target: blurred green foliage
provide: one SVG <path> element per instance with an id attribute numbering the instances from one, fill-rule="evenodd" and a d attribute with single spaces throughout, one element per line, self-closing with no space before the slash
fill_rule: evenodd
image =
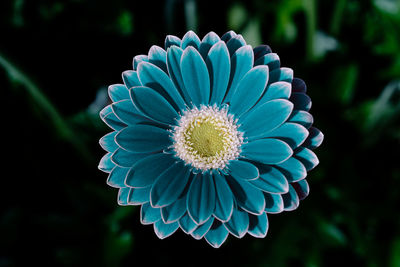
<path id="1" fill-rule="evenodd" d="M 1 192 L 0 237 L 0 266 L 25 266 L 34 264 L 56 266 L 129 266 L 141 264 L 160 266 L 176 265 L 203 266 L 209 265 L 246 266 L 400 266 L 400 167 L 398 153 L 400 144 L 400 0 L 339 0 L 335 1 L 301 0 L 196 1 L 192 0 L 142 1 L 46 0 L 7 0 L 0 3 L 0 84 L 2 95 L 4 159 Z M 181 36 L 189 29 L 195 30 L 201 37 L 211 30 L 221 35 L 231 29 L 241 33 L 251 46 L 267 43 L 281 56 L 282 65 L 293 68 L 296 76 L 305 80 L 312 100 L 315 123 L 325 134 L 325 141 L 317 151 L 321 164 L 307 176 L 312 192 L 296 211 L 269 216 L 270 230 L 265 240 L 245 236 L 242 241 L 231 237 L 223 247 L 217 250 L 180 232 L 164 240 L 158 240 L 150 226 L 142 226 L 139 221 L 139 209 L 135 207 L 116 207 L 116 191 L 105 184 L 106 175 L 95 169 L 103 152 L 98 145 L 98 139 L 108 131 L 97 115 L 106 102 L 106 89 L 109 84 L 121 82 L 120 73 L 131 68 L 132 56 L 146 53 L 152 44 L 162 45 L 166 34 Z"/>

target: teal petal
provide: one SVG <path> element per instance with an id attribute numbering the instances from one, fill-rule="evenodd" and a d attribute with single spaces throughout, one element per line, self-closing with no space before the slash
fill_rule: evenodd
<path id="1" fill-rule="evenodd" d="M 101 119 L 104 120 L 104 117 L 111 113 L 112 113 L 112 109 L 111 105 L 108 105 L 104 107 L 99 113 Z"/>
<path id="2" fill-rule="evenodd" d="M 296 192 L 300 200 L 301 200 L 305 199 L 308 195 L 310 190 L 307 182 L 305 179 L 298 182 L 292 184 L 292 185 Z"/>
<path id="3" fill-rule="evenodd" d="M 148 53 L 148 58 L 149 62 L 155 65 L 167 73 L 166 58 L 166 51 L 162 48 L 158 46 L 154 45 L 150 48 L 150 49 Z"/>
<path id="4" fill-rule="evenodd" d="M 127 89 L 129 89 L 135 86 L 141 86 L 141 83 L 139 79 L 138 75 L 136 71 L 132 71 L 128 70 L 130 71 L 125 71 L 122 73 L 122 77 L 125 85 Z M 124 99 L 128 99 L 129 97 L 128 98 L 124 98 Z M 114 100 L 113 100 L 114 102 L 116 101 Z M 121 98 L 120 100 L 122 100 Z"/>
<path id="5" fill-rule="evenodd" d="M 253 236 L 257 238 L 263 238 L 267 235 L 268 227 L 268 220 L 267 215 L 264 211 L 261 215 L 255 215 L 249 214 L 249 226 L 248 233 Z"/>
<path id="6" fill-rule="evenodd" d="M 117 188 L 121 188 L 126 187 L 125 182 L 125 178 L 129 169 L 130 168 L 123 168 L 116 166 L 110 173 L 107 180 L 107 184 L 112 187 Z"/>
<path id="7" fill-rule="evenodd" d="M 299 124 L 287 122 L 278 127 L 271 131 L 267 133 L 264 137 L 277 138 L 284 141 L 294 149 L 300 146 L 306 139 L 309 133 L 306 128 Z"/>
<path id="8" fill-rule="evenodd" d="M 119 205 L 124 206 L 128 205 L 128 197 L 131 189 L 127 187 L 123 187 L 125 188 L 120 188 L 118 193 L 117 202 Z"/>
<path id="9" fill-rule="evenodd" d="M 154 224 L 154 230 L 159 239 L 163 239 L 168 237 L 174 233 L 179 227 L 179 226 L 178 222 L 175 222 L 167 224 L 165 223 L 161 220 L 160 220 L 155 223 Z"/>
<path id="10" fill-rule="evenodd" d="M 293 108 L 293 104 L 287 100 L 281 99 L 272 100 L 263 104 L 257 105 L 247 113 L 245 117 L 239 119 L 240 127 L 245 132 L 245 136 L 251 140 L 256 138 L 265 136 L 266 133 L 273 130 L 278 127 L 285 122 L 290 115 Z"/>
<path id="11" fill-rule="evenodd" d="M 232 30 L 227 32 L 221 36 L 221 40 L 227 43 L 230 39 L 238 35 L 233 31 Z"/>
<path id="12" fill-rule="evenodd" d="M 211 31 L 207 34 L 203 38 L 199 48 L 199 51 L 204 60 L 205 60 L 209 51 L 213 45 L 220 41 L 220 40 L 219 36 L 215 33 Z"/>
<path id="13" fill-rule="evenodd" d="M 296 182 L 303 179 L 307 176 L 307 171 L 303 164 L 297 159 L 293 157 L 292 157 L 281 163 L 276 165 L 280 171 L 284 174 L 287 179 L 289 183 Z"/>
<path id="14" fill-rule="evenodd" d="M 149 121 L 146 117 L 144 117 L 140 111 L 134 106 L 130 98 L 128 99 L 122 100 L 114 103 L 111 105 L 112 107 L 113 112 L 119 119 L 121 121 L 127 125 L 132 125 L 140 123 L 140 122 Z"/>
<path id="15" fill-rule="evenodd" d="M 148 203 L 150 200 L 150 194 L 151 186 L 143 188 L 131 188 L 131 190 L 128 199 L 128 203 L 131 205 L 140 205 L 146 203 Z"/>
<path id="16" fill-rule="evenodd" d="M 190 170 L 182 161 L 180 161 L 173 164 L 167 169 L 157 178 L 152 187 L 150 197 L 152 207 L 163 207 L 171 204 L 176 201 L 185 188 L 188 181 L 189 180 Z"/>
<path id="17" fill-rule="evenodd" d="M 235 179 L 229 176 L 228 175 L 227 181 L 230 187 L 238 205 L 244 210 L 250 213 L 259 215 L 264 212 L 265 206 L 265 200 L 262 192 L 257 188 L 252 185 L 247 181 L 240 179 Z"/>
<path id="18" fill-rule="evenodd" d="M 216 194 L 215 201 L 215 205 L 214 216 L 221 221 L 224 222 L 229 220 L 231 216 L 233 211 L 233 207 L 234 203 L 232 191 L 230 190 L 229 186 L 226 181 L 225 177 L 220 174 L 216 172 L 213 175 L 215 187 Z"/>
<path id="19" fill-rule="evenodd" d="M 269 53 L 259 58 L 254 62 L 254 66 L 263 65 L 267 65 L 271 71 L 275 69 L 280 68 L 280 60 L 279 56 L 275 53 Z"/>
<path id="20" fill-rule="evenodd" d="M 236 88 L 241 80 L 244 76 L 253 66 L 253 59 L 254 61 L 253 52 L 251 46 L 247 45 L 240 48 L 232 55 L 231 60 L 231 68 L 229 85 L 228 87 L 229 89 L 225 98 L 224 103 L 230 102 L 231 98 L 236 92 Z"/>
<path id="21" fill-rule="evenodd" d="M 242 145 L 242 154 L 245 158 L 266 164 L 278 164 L 286 160 L 292 156 L 293 152 L 289 145 L 282 141 L 277 139 L 259 139 Z"/>
<path id="22" fill-rule="evenodd" d="M 194 47 L 189 47 L 185 49 L 182 55 L 181 63 L 180 63 L 182 75 L 185 87 L 192 100 L 194 105 L 195 105 L 199 108 L 201 104 L 206 105 L 209 103 L 210 95 L 210 82 L 209 75 L 206 64 L 199 53 Z"/>
<path id="23" fill-rule="evenodd" d="M 215 219 L 213 224 L 205 236 L 206 241 L 214 248 L 218 248 L 224 243 L 227 238 L 229 233 L 228 231 L 222 223 L 216 220 Z"/>
<path id="24" fill-rule="evenodd" d="M 264 193 L 264 194 L 266 205 L 265 211 L 268 213 L 270 213 L 274 214 L 282 212 L 284 210 L 284 206 L 283 201 L 281 194 L 276 194 Z"/>
<path id="25" fill-rule="evenodd" d="M 210 173 L 203 174 L 197 174 L 194 178 L 190 186 L 187 199 L 187 209 L 189 214 L 194 221 L 198 224 L 202 224 L 208 220 L 212 214 L 215 208 L 215 188 L 212 177 Z"/>
<path id="26" fill-rule="evenodd" d="M 185 195 L 180 198 L 170 205 L 161 208 L 161 212 L 162 218 L 165 223 L 171 223 L 176 221 L 180 219 L 185 213 L 187 209 L 186 208 L 186 195 Z"/>
<path id="27" fill-rule="evenodd" d="M 246 45 L 246 42 L 242 36 L 243 35 L 239 35 L 241 34 L 234 36 L 226 43 L 229 51 L 229 53 L 231 56 L 240 48 Z"/>
<path id="28" fill-rule="evenodd" d="M 311 127 L 309 130 L 309 135 L 303 145 L 304 146 L 310 149 L 314 149 L 320 146 L 324 138 L 324 136 L 322 132 L 316 128 L 315 127 Z"/>
<path id="29" fill-rule="evenodd" d="M 238 160 L 231 160 L 229 163 L 228 167 L 230 175 L 237 179 L 249 180 L 253 180 L 258 178 L 259 176 L 259 172 L 257 167 L 251 163 L 246 161 Z"/>
<path id="30" fill-rule="evenodd" d="M 125 128 L 118 133 L 115 137 L 116 143 L 121 147 L 131 152 L 138 153 L 146 153 L 160 151 L 167 148 L 171 143 L 169 132 L 163 129 L 150 125 L 133 125 Z"/>
<path id="31" fill-rule="evenodd" d="M 183 52 L 183 50 L 179 47 L 175 46 L 171 46 L 167 51 L 167 64 L 169 75 L 174 83 L 179 92 L 183 97 L 187 105 L 191 105 L 191 99 L 189 94 L 184 85 L 180 64 Z"/>
<path id="32" fill-rule="evenodd" d="M 319 163 L 319 161 L 317 157 L 314 152 L 309 149 L 304 147 L 299 147 L 301 148 L 296 149 L 294 157 L 300 160 L 305 167 L 307 171 L 309 171 L 316 167 Z"/>
<path id="33" fill-rule="evenodd" d="M 182 230 L 187 234 L 191 234 L 198 226 L 192 219 L 187 212 L 180 220 L 179 218 L 179 224 Z"/>
<path id="34" fill-rule="evenodd" d="M 210 105 L 215 104 L 220 105 L 226 93 L 230 75 L 230 69 L 231 69 L 229 53 L 225 43 L 221 41 L 212 46 L 207 56 L 206 60 L 208 68 L 211 81 L 211 94 Z"/>
<path id="35" fill-rule="evenodd" d="M 112 154 L 111 159 L 116 165 L 129 168 L 133 166 L 137 161 L 143 158 L 148 156 L 150 154 L 144 153 L 133 153 L 128 151 L 121 148 L 119 148 Z"/>
<path id="36" fill-rule="evenodd" d="M 198 36 L 192 31 L 188 31 L 183 37 L 182 39 L 181 48 L 184 49 L 185 49 L 190 46 L 194 47 L 197 51 L 198 50 L 201 42 Z"/>
<path id="37" fill-rule="evenodd" d="M 265 166 L 259 166 L 260 174 L 260 175 L 259 179 L 252 181 L 250 181 L 251 184 L 256 187 L 265 192 L 277 194 L 286 193 L 289 189 L 289 185 L 287 180 L 283 174 L 280 171 L 273 167 L 264 165 Z"/>
<path id="38" fill-rule="evenodd" d="M 272 52 L 271 48 L 267 45 L 259 45 L 253 49 L 254 53 L 255 60 L 257 60 L 267 54 L 272 53 Z"/>
<path id="39" fill-rule="evenodd" d="M 167 35 L 164 44 L 165 42 L 165 49 L 168 50 L 171 46 L 175 46 L 180 47 L 181 45 L 181 39 L 173 35 Z"/>
<path id="40" fill-rule="evenodd" d="M 100 146 L 106 151 L 109 152 L 113 152 L 118 149 L 118 145 L 116 144 L 114 139 L 116 134 L 119 132 L 115 131 L 112 131 L 114 132 L 111 132 L 102 137 L 99 141 Z"/>
<path id="41" fill-rule="evenodd" d="M 117 102 L 121 100 L 128 99 L 130 98 L 128 89 L 127 88 L 124 84 L 115 84 L 108 87 L 108 94 L 110 98 L 113 102 Z"/>
<path id="42" fill-rule="evenodd" d="M 283 81 L 291 83 L 293 78 L 293 70 L 290 68 L 282 67 L 282 68 L 271 70 L 269 84 L 271 84 L 279 81 Z"/>
<path id="43" fill-rule="evenodd" d="M 191 234 L 191 236 L 198 240 L 199 240 L 204 237 L 204 235 L 208 232 L 212 225 L 214 221 L 214 218 L 212 217 L 210 217 L 205 223 L 197 227 Z"/>
<path id="44" fill-rule="evenodd" d="M 291 92 L 291 84 L 287 82 L 279 81 L 281 82 L 276 82 L 269 85 L 265 93 L 262 97 L 260 101 L 260 103 L 268 102 L 268 101 L 276 99 L 289 99 Z"/>
<path id="45" fill-rule="evenodd" d="M 137 161 L 130 170 L 127 175 L 126 180 L 126 185 L 132 187 L 146 187 L 153 184 L 158 177 L 176 161 L 171 155 L 162 153 L 152 154 L 145 157 Z"/>
<path id="46" fill-rule="evenodd" d="M 311 100 L 309 96 L 303 93 L 297 93 L 293 92 L 290 98 L 291 103 L 292 102 L 293 102 L 295 111 L 296 110 L 300 110 L 309 111 L 311 108 L 312 104 Z"/>
<path id="47" fill-rule="evenodd" d="M 282 197 L 284 205 L 284 210 L 287 211 L 291 211 L 296 209 L 299 205 L 299 198 L 295 190 L 292 185 L 289 185 L 289 192 L 285 194 L 282 195 Z"/>
<path id="48" fill-rule="evenodd" d="M 128 126 L 120 120 L 113 112 L 110 112 L 103 118 L 102 119 L 110 128 L 116 131 L 119 131 Z"/>
<path id="49" fill-rule="evenodd" d="M 110 173 L 115 166 L 115 164 L 111 161 L 111 157 L 112 153 L 106 153 L 101 159 L 98 166 L 98 169 L 104 172 L 109 173 Z"/>
<path id="50" fill-rule="evenodd" d="M 176 119 L 179 115 L 173 107 L 164 97 L 154 90 L 148 87 L 135 87 L 131 92 L 131 97 L 134 104 L 137 109 L 147 116 L 156 121 L 164 124 L 171 125 L 176 124 Z"/>
<path id="51" fill-rule="evenodd" d="M 246 233 L 248 229 L 249 225 L 249 216 L 247 212 L 239 209 L 235 207 L 232 214 L 231 219 L 227 222 L 224 223 L 225 227 L 228 229 L 231 234 L 238 238 L 242 238 Z"/>
<path id="52" fill-rule="evenodd" d="M 303 125 L 307 129 L 311 127 L 313 123 L 313 117 L 309 112 L 301 110 L 294 110 L 290 117 L 289 117 L 288 121 L 296 123 Z"/>
<path id="53" fill-rule="evenodd" d="M 136 72 L 138 65 L 142 62 L 148 62 L 148 56 L 146 55 L 138 55 L 133 58 L 133 70 L 135 70 Z M 138 85 L 136 86 L 138 86 L 142 85 L 140 84 Z"/>
<path id="54" fill-rule="evenodd" d="M 234 95 L 231 98 L 229 111 L 233 114 L 238 118 L 244 113 L 248 111 L 249 109 L 255 105 L 262 95 L 266 87 L 268 80 L 268 76 L 269 70 L 267 66 L 258 66 L 253 68 L 248 72 L 245 75 L 239 83 L 236 90 Z"/>
<path id="55" fill-rule="evenodd" d="M 306 93 L 307 91 L 307 87 L 305 83 L 302 79 L 298 78 L 294 78 L 292 82 L 293 92 L 302 93 Z"/>
<path id="56" fill-rule="evenodd" d="M 138 67 L 138 72 L 139 78 L 143 86 L 149 87 L 153 89 L 163 96 L 175 109 L 177 111 L 185 109 L 185 103 L 182 97 L 179 92 L 174 85 L 170 78 L 164 71 L 153 64 L 146 62 L 141 62 Z"/>
<path id="57" fill-rule="evenodd" d="M 146 203 L 141 206 L 140 219 L 141 223 L 145 225 L 154 223 L 161 220 L 161 217 L 160 208 L 154 208 L 149 204 L 151 203 Z"/>

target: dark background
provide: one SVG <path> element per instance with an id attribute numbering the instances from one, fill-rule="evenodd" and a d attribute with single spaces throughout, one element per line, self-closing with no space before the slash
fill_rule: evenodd
<path id="1" fill-rule="evenodd" d="M 400 156 L 400 2 L 388 0 L 340 0 L 334 1 L 300 0 L 197 1 L 193 0 L 148 1 L 42 0 L 5 0 L 0 2 L 0 78 L 2 126 L 1 151 L 2 155 L 0 233 L 0 266 L 151 266 L 344 266 L 400 266 Z M 104 153 L 98 145 L 98 139 L 109 131 L 99 118 L 98 112 L 106 103 L 106 89 L 108 85 L 121 82 L 121 72 L 131 68 L 133 55 L 146 54 L 152 44 L 163 46 L 165 35 L 172 34 L 182 37 L 189 28 L 193 30 L 202 38 L 209 30 L 221 35 L 231 29 L 242 34 L 251 45 L 268 44 L 279 54 L 283 65 L 294 69 L 295 75 L 305 80 L 312 100 L 315 125 L 325 133 L 324 143 L 316 151 L 321 164 L 307 176 L 312 192 L 296 211 L 269 216 L 270 228 L 266 239 L 256 239 L 247 235 L 241 241 L 231 236 L 220 249 L 213 249 L 203 240 L 199 242 L 179 231 L 165 240 L 158 240 L 151 227 L 139 224 L 139 207 L 118 207 L 116 200 L 117 192 L 105 184 L 107 175 L 97 170 L 98 161 Z"/>

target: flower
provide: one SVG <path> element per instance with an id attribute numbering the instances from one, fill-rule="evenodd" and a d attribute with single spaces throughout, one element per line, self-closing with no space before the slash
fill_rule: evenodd
<path id="1" fill-rule="evenodd" d="M 155 232 L 160 239 L 172 234 L 179 228 L 197 239 L 203 238 L 214 247 L 220 247 L 229 234 L 241 238 L 247 233 L 256 237 L 265 237 L 268 229 L 268 214 L 297 209 L 300 201 L 309 194 L 309 186 L 305 179 L 307 172 L 315 167 L 319 162 L 312 150 L 322 144 L 323 134 L 312 126 L 314 117 L 308 112 L 312 103 L 306 92 L 306 84 L 301 80 L 293 77 L 293 69 L 281 67 L 278 55 L 265 45 L 253 48 L 245 42 L 242 36 L 231 31 L 220 37 L 211 31 L 202 40 L 193 32 L 189 30 L 182 39 L 169 35 L 165 41 L 165 50 L 158 46 L 151 46 L 148 55 L 135 56 L 133 60 L 133 70 L 125 71 L 122 76 L 124 83 L 109 86 L 109 93 L 112 103 L 99 112 L 103 121 L 114 130 L 100 139 L 100 144 L 107 152 L 100 162 L 99 169 L 109 174 L 107 184 L 119 189 L 118 200 L 119 205 L 141 205 L 141 223 L 153 224 Z"/>

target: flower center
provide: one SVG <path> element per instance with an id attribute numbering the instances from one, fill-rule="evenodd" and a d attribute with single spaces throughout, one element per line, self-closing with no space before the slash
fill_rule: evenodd
<path id="1" fill-rule="evenodd" d="M 232 115 L 228 115 L 226 108 L 218 109 L 217 107 L 203 106 L 199 109 L 195 108 L 184 113 L 179 120 L 178 126 L 175 126 L 173 130 L 173 137 L 174 141 L 173 148 L 177 156 L 194 167 L 203 171 L 211 169 L 223 169 L 229 161 L 237 158 L 240 153 L 240 147 L 243 142 L 243 134 L 237 130 L 236 122 Z"/>

